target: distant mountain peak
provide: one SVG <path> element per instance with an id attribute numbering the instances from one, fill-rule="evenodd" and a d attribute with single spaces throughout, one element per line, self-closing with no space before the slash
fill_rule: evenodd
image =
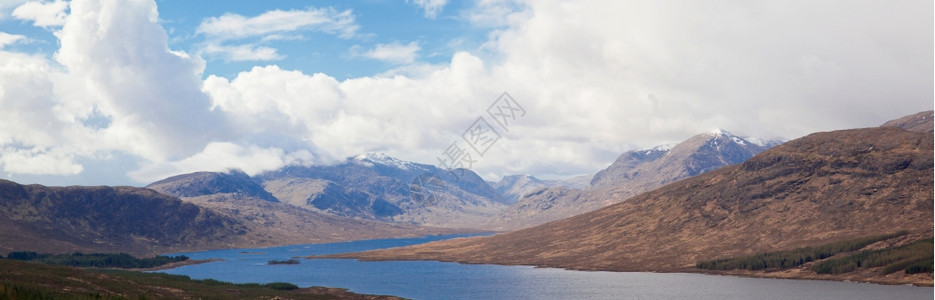
<path id="1" fill-rule="evenodd" d="M 770 148 L 777 145 L 784 143 L 785 141 L 782 139 L 774 138 L 776 139 L 770 139 L 755 137 L 746 137 L 743 139 L 755 145 L 766 148 Z"/>
<path id="2" fill-rule="evenodd" d="M 667 143 L 669 144 L 664 144 L 655 146 L 653 147 L 636 150 L 636 152 L 638 152 L 646 154 L 654 152 L 667 152 L 679 144 L 677 143 Z"/>
<path id="3" fill-rule="evenodd" d="M 710 131 L 705 134 L 707 134 L 715 136 L 734 136 L 733 134 L 726 130 L 718 128 Z"/>
<path id="4" fill-rule="evenodd" d="M 373 164 L 377 164 L 386 166 L 393 167 L 400 169 L 407 170 L 413 165 L 411 162 L 400 160 L 380 152 L 370 152 L 358 155 L 352 158 L 353 161 Z"/>
<path id="5" fill-rule="evenodd" d="M 719 138 L 725 138 L 729 139 L 734 143 L 743 146 L 758 146 L 767 149 L 777 145 L 781 144 L 785 141 L 781 139 L 770 139 L 751 136 L 747 136 L 741 137 L 723 129 L 717 129 L 697 135 L 696 137 L 700 137 L 709 140 L 716 140 Z"/>
<path id="6" fill-rule="evenodd" d="M 615 162 L 606 169 L 596 173 L 590 184 L 595 187 L 605 186 L 628 185 L 635 194 L 675 180 L 695 175 L 719 168 L 727 165 L 739 163 L 766 149 L 779 144 L 779 142 L 756 139 L 756 142 L 736 135 L 724 129 L 718 129 L 698 134 L 682 142 L 675 144 L 662 145 L 647 149 L 631 151 L 621 154 Z"/>

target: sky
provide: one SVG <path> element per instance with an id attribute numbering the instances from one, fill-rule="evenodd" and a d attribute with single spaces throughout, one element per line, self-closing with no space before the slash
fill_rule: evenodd
<path id="1" fill-rule="evenodd" d="M 64 0 L 44 1 L 0 0 L 0 179 L 49 185 L 144 185 L 174 175 L 198 171 L 222 171 L 235 168 L 253 175 L 291 165 L 332 164 L 363 153 L 378 152 L 411 162 L 469 167 L 489 181 L 515 173 L 553 179 L 593 173 L 609 165 L 622 152 L 681 141 L 699 133 L 721 128 L 738 135 L 769 139 L 791 139 L 821 131 L 877 126 L 890 119 L 934 108 L 933 1 L 795 1 L 556 1 L 524 0 L 298 1 Z"/>

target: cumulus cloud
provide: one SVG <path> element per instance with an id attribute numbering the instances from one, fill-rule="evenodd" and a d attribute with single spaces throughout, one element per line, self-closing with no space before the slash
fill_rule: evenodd
<path id="1" fill-rule="evenodd" d="M 475 166 L 483 175 L 518 173 L 562 175 L 592 172 L 605 166 L 621 151 L 679 141 L 713 128 L 726 128 L 744 135 L 793 138 L 816 131 L 871 126 L 900 115 L 931 108 L 932 55 L 929 3 L 916 7 L 872 2 L 823 4 L 757 2 L 741 4 L 721 2 L 704 4 L 586 1 L 573 2 L 529 1 L 503 4 L 494 15 L 507 16 L 506 28 L 496 30 L 487 46 L 497 57 L 488 63 L 475 56 L 463 53 L 446 68 L 402 76 L 350 79 L 340 83 L 340 103 L 373 103 L 398 97 L 399 108 L 373 115 L 367 105 L 334 107 L 340 118 L 307 121 L 303 128 L 314 142 L 345 153 L 383 147 L 404 158 L 433 163 L 434 157 L 470 123 L 470 115 L 479 116 L 500 91 L 509 91 L 529 112 L 504 139 Z M 355 89 L 357 82 L 394 84 L 365 86 L 369 90 L 380 91 L 368 99 Z M 465 94 L 441 92 L 430 96 L 409 89 L 439 90 L 459 86 Z M 477 61 L 477 72 L 452 72 L 463 61 Z M 459 106 L 431 110 L 433 104 L 462 98 Z M 433 114 L 458 116 L 446 122 L 423 118 Z M 895 92 L 901 100 L 896 104 L 888 103 Z M 415 116 L 399 122 L 396 115 Z M 884 20 L 885 26 L 864 20 Z M 253 87 L 259 90 L 276 90 L 272 87 Z M 341 138 L 328 139 L 336 131 Z M 440 130 L 425 133 L 426 127 Z M 330 126 L 314 126 L 320 121 Z"/>
<path id="2" fill-rule="evenodd" d="M 350 49 L 352 55 L 393 63 L 401 64 L 414 62 L 418 55 L 418 51 L 422 48 L 415 41 L 405 45 L 397 42 L 387 44 L 378 44 L 372 49 L 366 51 L 362 51 L 360 46 L 355 46 Z"/>
<path id="3" fill-rule="evenodd" d="M 226 131 L 223 116 L 210 110 L 211 100 L 201 91 L 202 83 L 200 74 L 204 67 L 204 62 L 183 52 L 170 51 L 167 46 L 167 35 L 159 24 L 155 3 L 148 1 L 116 2 L 103 1 L 77 1 L 72 3 L 72 13 L 60 33 L 61 47 L 55 56 L 56 60 L 67 69 L 69 79 L 79 83 L 71 86 L 62 86 L 63 92 L 74 87 L 78 95 L 84 94 L 87 98 L 81 99 L 62 93 L 68 103 L 94 107 L 111 120 L 111 125 L 100 133 L 108 136 L 111 144 L 151 160 L 177 159 L 199 152 L 207 141 L 223 138 Z"/>
<path id="4" fill-rule="evenodd" d="M 441 12 L 446 4 L 447 4 L 447 0 L 413 0 L 412 2 L 424 10 L 424 13 L 427 18 L 434 19 L 437 15 L 437 14 Z"/>
<path id="5" fill-rule="evenodd" d="M 263 171 L 277 169 L 287 165 L 302 164 L 306 161 L 314 159 L 314 155 L 307 151 L 302 151 L 287 153 L 277 148 L 263 148 L 252 145 L 244 146 L 228 142 L 213 142 L 206 145 L 203 151 L 194 155 L 181 160 L 164 163 L 154 163 L 129 173 L 130 177 L 139 182 L 151 182 L 180 174 L 202 171 L 223 172 L 232 169 L 238 169 L 252 175 Z"/>
<path id="6" fill-rule="evenodd" d="M 10 16 L 11 11 L 22 4 L 27 2 L 29 0 L 0 0 L 0 21 Z"/>
<path id="7" fill-rule="evenodd" d="M 496 93 L 483 86 L 484 80 L 472 81 L 468 78 L 483 78 L 486 71 L 481 60 L 467 53 L 459 53 L 453 57 L 449 66 L 439 69 L 421 78 L 411 78 L 402 76 L 353 78 L 342 81 L 321 73 L 308 75 L 298 71 L 283 70 L 275 66 L 257 67 L 230 80 L 216 76 L 208 76 L 204 89 L 211 95 L 217 109 L 226 113 L 238 121 L 239 130 L 253 142 L 258 137 L 275 133 L 301 140 L 319 155 L 322 162 L 338 160 L 368 151 L 383 151 L 399 154 L 405 153 L 403 158 L 421 161 L 432 162 L 437 149 L 457 136 L 458 127 L 467 126 L 486 105 L 471 105 L 480 99 L 495 99 Z"/>
<path id="8" fill-rule="evenodd" d="M 226 138 L 229 133 L 224 116 L 211 111 L 211 99 L 201 91 L 203 82 L 199 76 L 205 62 L 195 57 L 168 49 L 166 33 L 158 23 L 155 3 L 144 1 L 76 1 L 71 4 L 71 14 L 57 35 L 62 46 L 55 54 L 53 63 L 43 56 L 8 52 L 0 52 L 0 103 L 4 108 L 0 122 L 0 162 L 6 173 L 68 175 L 83 171 L 76 161 L 80 158 L 96 157 L 100 153 L 125 152 L 150 161 L 168 161 L 182 159 L 200 152 L 209 141 Z"/>
<path id="9" fill-rule="evenodd" d="M 53 83 L 49 76 L 54 70 L 43 57 L 4 51 L 0 50 L 0 107 L 4 108 L 0 113 L 0 166 L 7 173 L 36 174 L 64 174 L 73 175 L 82 169 L 73 162 L 74 152 L 81 152 L 77 149 L 73 152 L 63 148 L 61 142 L 72 138 L 66 125 L 51 109 L 58 104 L 53 100 L 52 89 Z"/>
<path id="10" fill-rule="evenodd" d="M 66 11 L 69 5 L 68 2 L 61 0 L 55 0 L 54 2 L 34 1 L 27 2 L 17 7 L 12 11 L 12 16 L 18 19 L 32 21 L 35 26 L 40 27 L 47 27 L 60 26 L 64 25 L 67 14 Z"/>

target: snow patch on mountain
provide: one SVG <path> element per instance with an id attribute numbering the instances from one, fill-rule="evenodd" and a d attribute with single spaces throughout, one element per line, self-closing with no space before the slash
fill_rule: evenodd
<path id="1" fill-rule="evenodd" d="M 383 153 L 375 153 L 367 153 L 356 156 L 352 159 L 355 161 L 367 165 L 378 164 L 386 166 L 393 167 L 403 170 L 409 170 L 413 165 L 412 163 L 394 158 Z"/>

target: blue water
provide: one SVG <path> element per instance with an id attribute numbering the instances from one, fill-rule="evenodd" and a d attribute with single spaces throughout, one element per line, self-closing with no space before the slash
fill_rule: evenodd
<path id="1" fill-rule="evenodd" d="M 748 278 L 681 273 L 593 272 L 519 266 L 477 265 L 423 261 L 363 262 L 345 259 L 300 259 L 300 265 L 266 265 L 269 260 L 283 260 L 299 256 L 352 252 L 409 245 L 459 236 L 431 236 L 422 238 L 387 239 L 249 249 L 217 250 L 169 254 L 174 255 L 184 254 L 194 259 L 220 258 L 224 261 L 181 267 L 160 272 L 185 275 L 198 279 L 211 278 L 224 281 L 243 283 L 291 282 L 300 286 L 326 286 L 346 288 L 359 293 L 393 295 L 414 299 L 694 299 L 933 299 L 933 287 L 894 286 L 827 281 Z"/>

